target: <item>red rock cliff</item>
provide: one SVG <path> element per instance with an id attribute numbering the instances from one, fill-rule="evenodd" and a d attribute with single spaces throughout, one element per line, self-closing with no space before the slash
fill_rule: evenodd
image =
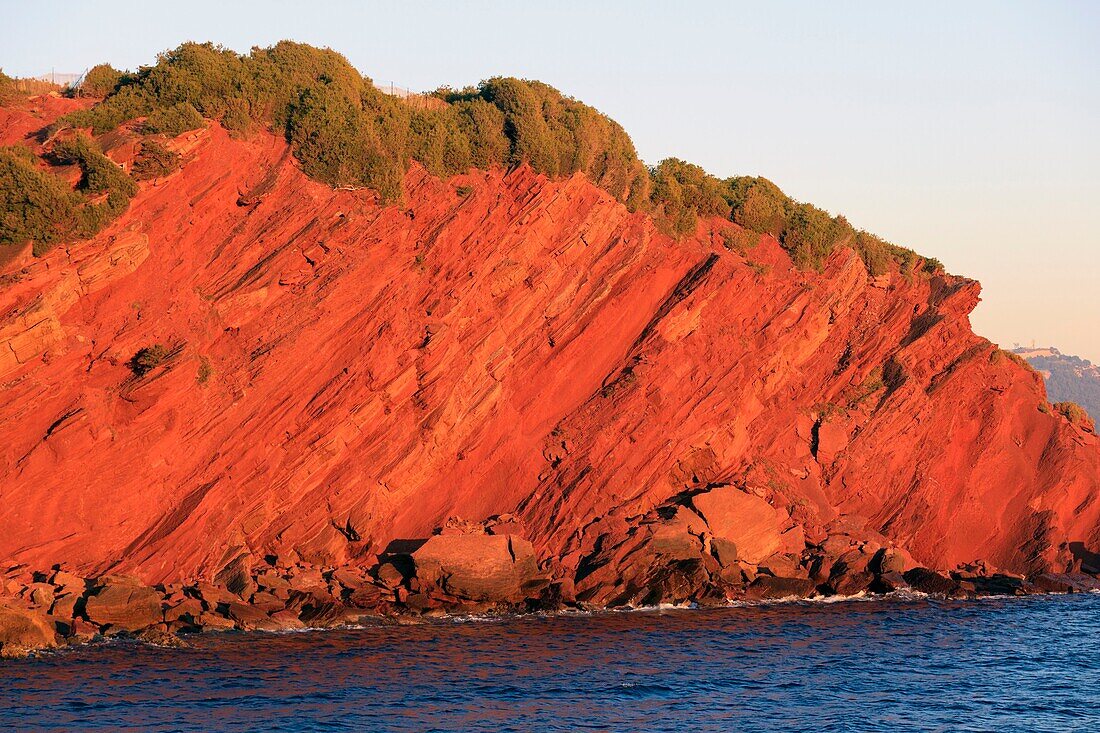
<path id="1" fill-rule="evenodd" d="M 87 574 L 130 571 L 150 582 L 212 576 L 240 547 L 259 555 L 294 550 L 309 561 L 332 565 L 369 558 L 394 539 L 424 537 L 447 518 L 516 514 L 539 557 L 567 575 L 639 517 L 677 496 L 697 496 L 732 486 L 768 502 L 755 537 L 741 544 L 796 552 L 842 523 L 883 534 L 929 566 L 947 568 L 979 558 L 1018 571 L 1070 564 L 1075 553 L 1100 547 L 1100 440 L 1048 411 L 1040 378 L 971 332 L 967 317 L 980 295 L 977 282 L 953 276 L 870 278 L 853 252 L 837 251 L 820 274 L 796 270 L 776 242 L 766 240 L 743 256 L 722 247 L 722 221 L 702 222 L 694 235 L 674 242 L 580 176 L 553 182 L 528 170 L 477 172 L 440 182 L 415 167 L 406 178 L 406 205 L 380 209 L 369 192 L 334 190 L 304 178 L 281 140 L 265 135 L 237 142 L 215 125 L 174 141 L 186 165 L 169 178 L 145 184 L 126 214 L 97 238 L 4 264 L 0 302 L 0 558 L 43 568 L 59 561 Z M 128 364 L 137 351 L 155 343 L 169 349 L 164 362 L 139 377 Z M 6 110 L 0 133 L 10 143 L 44 122 Z"/>

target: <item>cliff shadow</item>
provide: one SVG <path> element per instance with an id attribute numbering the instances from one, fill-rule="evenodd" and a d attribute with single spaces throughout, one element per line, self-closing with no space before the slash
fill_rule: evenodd
<path id="1" fill-rule="evenodd" d="M 1092 573 L 1100 573 L 1100 554 L 1091 551 L 1086 548 L 1083 542 L 1069 542 L 1068 547 L 1075 561 L 1079 561 L 1081 566 L 1082 571 Z"/>

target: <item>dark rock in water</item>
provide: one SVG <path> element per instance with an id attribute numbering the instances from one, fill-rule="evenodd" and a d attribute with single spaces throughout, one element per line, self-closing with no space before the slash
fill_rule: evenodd
<path id="1" fill-rule="evenodd" d="M 829 587 L 836 595 L 845 596 L 855 595 L 864 591 L 868 590 L 875 580 L 876 576 L 869 572 L 865 571 L 857 572 L 845 573 L 839 576 L 832 577 L 829 582 Z"/>
<path id="2" fill-rule="evenodd" d="M 1081 573 L 1044 573 L 1030 578 L 1031 583 L 1035 585 L 1041 592 L 1052 593 L 1065 593 L 1086 592 L 1094 590 L 1100 590 L 1100 580 L 1092 576 Z"/>
<path id="3" fill-rule="evenodd" d="M 1020 595 L 1031 591 L 1031 585 L 1026 583 L 1022 578 L 1000 574 L 995 574 L 989 577 L 976 577 L 971 580 L 977 593 L 983 595 Z"/>
<path id="4" fill-rule="evenodd" d="M 21 607 L 13 603 L 0 601 L 0 656 L 11 658 L 24 656 L 31 650 L 56 647 L 59 642 L 52 622 L 41 612 Z"/>
<path id="5" fill-rule="evenodd" d="M 124 581 L 111 580 L 108 584 L 99 586 L 93 595 L 88 597 L 85 603 L 85 613 L 88 619 L 111 632 L 118 631 L 137 631 L 149 626 L 162 622 L 161 594 L 154 589 Z"/>
<path id="6" fill-rule="evenodd" d="M 765 575 L 759 575 L 748 587 L 745 592 L 747 598 L 760 600 L 769 599 L 778 599 L 791 597 L 802 598 L 808 597 L 816 591 L 816 584 L 811 579 L 795 578 L 788 578 Z"/>
<path id="7" fill-rule="evenodd" d="M 412 554 L 417 579 L 455 596 L 471 600 L 519 602 L 528 596 L 527 585 L 538 578 L 538 569 L 533 548 L 529 541 L 510 535 L 460 534 L 445 534 L 432 537 Z"/>
<path id="8" fill-rule="evenodd" d="M 909 585 L 902 573 L 894 571 L 877 575 L 868 589 L 875 593 L 884 594 L 909 589 Z"/>
<path id="9" fill-rule="evenodd" d="M 914 590 L 925 593 L 935 595 L 951 596 L 957 593 L 961 587 L 958 581 L 927 568 L 919 567 L 908 571 L 903 575 L 904 579 Z"/>
<path id="10" fill-rule="evenodd" d="M 154 627 L 145 630 L 138 634 L 138 639 L 147 644 L 154 646 L 170 648 L 186 648 L 191 646 L 177 635 L 168 631 Z"/>
<path id="11" fill-rule="evenodd" d="M 708 575 L 701 561 L 696 559 L 675 561 L 657 569 L 647 584 L 646 588 L 639 596 L 632 600 L 637 604 L 649 606 L 664 604 L 682 604 L 712 595 Z"/>
<path id="12" fill-rule="evenodd" d="M 1042 592 L 1049 593 L 1072 593 L 1077 591 L 1076 584 L 1067 579 L 1063 574 L 1049 573 L 1037 575 L 1030 578 L 1031 583 Z"/>
<path id="13" fill-rule="evenodd" d="M 273 621 L 264 611 L 257 607 L 246 603 L 230 603 L 228 607 L 228 615 L 240 628 L 248 630 L 275 630 L 280 628 L 277 622 Z"/>

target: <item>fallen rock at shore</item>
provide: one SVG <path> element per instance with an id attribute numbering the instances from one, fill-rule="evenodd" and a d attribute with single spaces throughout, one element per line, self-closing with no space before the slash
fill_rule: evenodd
<path id="1" fill-rule="evenodd" d="M 54 625 L 44 614 L 38 611 L 20 607 L 12 603 L 0 601 L 0 656 L 7 658 L 16 658 L 24 656 L 34 650 L 57 647 L 59 640 Z"/>
<path id="2" fill-rule="evenodd" d="M 918 567 L 904 573 L 903 578 L 913 590 L 932 595 L 953 596 L 960 592 L 961 588 L 959 582 L 950 577 L 926 568 Z"/>
<path id="3" fill-rule="evenodd" d="M 84 611 L 88 620 L 106 629 L 108 633 L 119 631 L 135 632 L 161 622 L 163 618 L 161 607 L 161 594 L 152 588 L 143 586 L 128 579 L 109 578 L 101 585 L 85 600 Z"/>
<path id="4" fill-rule="evenodd" d="M 441 534 L 433 536 L 412 554 L 416 577 L 421 583 L 438 588 L 446 593 L 463 599 L 485 601 L 521 602 L 537 590 L 538 568 L 533 547 L 529 541 L 512 535 L 458 534 Z"/>
<path id="5" fill-rule="evenodd" d="M 804 578 L 791 578 L 766 575 L 760 575 L 749 585 L 745 592 L 745 598 L 759 600 L 770 600 L 788 598 L 807 598 L 814 594 L 817 585 L 812 580 Z"/>
<path id="6" fill-rule="evenodd" d="M 753 563 L 758 563 L 779 550 L 782 542 L 775 509 L 764 499 L 733 486 L 722 486 L 692 497 L 692 503 L 707 523 L 713 535 L 731 541 L 736 545 L 740 559 Z"/>

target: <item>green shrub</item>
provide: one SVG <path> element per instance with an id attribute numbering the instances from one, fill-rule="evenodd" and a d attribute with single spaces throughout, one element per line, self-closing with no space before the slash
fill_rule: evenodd
<path id="1" fill-rule="evenodd" d="M 79 196 L 69 189 L 63 180 L 40 168 L 34 155 L 29 149 L 21 146 L 0 148 L 0 245 L 19 245 L 32 240 L 35 254 L 43 253 L 73 230 L 75 226 L 75 215 L 79 202 Z"/>
<path id="2" fill-rule="evenodd" d="M 205 386 L 214 372 L 208 357 L 202 356 L 200 359 L 200 364 L 196 374 L 196 381 L 201 386 Z"/>
<path id="3" fill-rule="evenodd" d="M 1084 408 L 1073 402 L 1059 402 L 1053 404 L 1054 410 L 1065 418 L 1071 423 L 1091 432 L 1095 432 L 1095 425 Z"/>
<path id="4" fill-rule="evenodd" d="M 8 104 L 18 97 L 15 80 L 7 75 L 0 68 L 0 105 Z"/>
<path id="5" fill-rule="evenodd" d="M 675 235 L 687 234 L 695 229 L 697 217 L 728 217 L 730 213 L 721 182 L 708 174 L 700 167 L 675 158 L 670 158 L 663 161 L 651 171 L 653 211 L 655 217 L 664 230 Z"/>
<path id="6" fill-rule="evenodd" d="M 115 90 L 122 78 L 122 73 L 106 63 L 93 66 L 84 76 L 79 86 L 73 92 L 75 96 L 103 98 Z"/>
<path id="7" fill-rule="evenodd" d="M 157 109 L 148 115 L 144 124 L 144 132 L 154 134 L 160 133 L 171 137 L 175 137 L 185 132 L 203 127 L 203 116 L 189 102 L 181 102 L 170 107 Z"/>
<path id="8" fill-rule="evenodd" d="M 146 140 L 142 142 L 140 150 L 133 163 L 133 177 L 139 181 L 168 175 L 180 168 L 180 156 L 155 140 Z"/>
<path id="9" fill-rule="evenodd" d="M 723 245 L 729 250 L 745 255 L 759 244 L 761 235 L 757 232 L 741 228 L 735 228 L 731 227 L 723 231 L 722 235 L 723 239 Z"/>
<path id="10" fill-rule="evenodd" d="M 95 142 L 86 136 L 79 135 L 56 143 L 51 154 L 56 162 L 79 165 L 83 174 L 75 192 L 62 179 L 39 167 L 37 158 L 28 148 L 14 147 L 0 149 L 0 244 L 20 244 L 31 240 L 35 256 L 40 256 L 61 240 L 91 237 L 126 209 L 137 188 L 133 180 L 112 161 L 102 154 Z"/>
<path id="11" fill-rule="evenodd" d="M 166 347 L 160 344 L 155 344 L 150 346 L 144 347 L 137 351 L 131 359 L 128 364 L 132 372 L 139 377 L 143 376 L 166 361 L 170 352 Z"/>

